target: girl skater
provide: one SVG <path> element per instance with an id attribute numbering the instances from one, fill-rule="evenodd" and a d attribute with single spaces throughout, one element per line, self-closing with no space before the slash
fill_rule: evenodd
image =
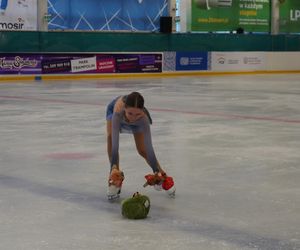
<path id="1" fill-rule="evenodd" d="M 107 125 L 107 148 L 110 165 L 110 173 L 108 183 L 108 187 L 107 196 L 110 201 L 118 198 L 121 191 L 122 183 L 124 179 L 124 175 L 119 166 L 119 133 L 123 133 L 125 132 L 133 134 L 138 153 L 143 157 L 152 169 L 153 173 L 145 176 L 147 181 L 144 186 L 150 185 L 155 186 L 156 189 L 165 189 L 170 196 L 174 197 L 175 193 L 175 186 L 172 177 L 167 176 L 156 158 L 152 144 L 150 128 L 152 121 L 149 113 L 144 106 L 144 98 L 139 92 L 132 92 L 131 94 L 124 96 L 120 96 L 116 98 L 108 104 L 106 113 Z"/>

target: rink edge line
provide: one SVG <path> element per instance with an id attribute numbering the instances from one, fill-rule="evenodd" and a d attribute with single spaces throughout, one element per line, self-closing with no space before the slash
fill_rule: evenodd
<path id="1" fill-rule="evenodd" d="M 64 74 L 52 75 L 25 75 L 27 76 L 22 75 L 14 76 L 0 76 L 0 82 L 11 81 L 19 81 L 21 80 L 26 81 L 57 80 L 75 80 L 112 78 L 142 78 L 161 77 L 165 77 L 188 76 L 195 76 L 200 75 L 207 76 L 242 75 L 247 75 L 270 74 L 295 74 L 300 73 L 300 70 L 281 70 L 279 71 L 254 71 L 232 72 L 218 72 L 204 71 L 176 72 L 149 73 L 133 73 L 111 74 L 88 74 L 68 75 Z"/>

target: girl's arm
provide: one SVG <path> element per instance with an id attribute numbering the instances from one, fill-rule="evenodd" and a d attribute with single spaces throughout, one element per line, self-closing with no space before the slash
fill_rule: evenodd
<path id="1" fill-rule="evenodd" d="M 148 164 L 149 164 L 152 169 L 154 173 L 162 171 L 161 170 L 161 169 L 158 162 L 153 148 L 151 136 L 150 124 L 148 118 L 149 117 L 144 117 L 144 118 L 140 120 L 142 128 L 142 130 L 144 134 L 144 143 L 146 151 L 147 159 Z"/>
<path id="2" fill-rule="evenodd" d="M 119 113 L 114 112 L 112 118 L 112 150 L 111 167 L 114 165 L 118 165 L 119 159 L 119 134 L 120 128 L 121 114 Z"/>

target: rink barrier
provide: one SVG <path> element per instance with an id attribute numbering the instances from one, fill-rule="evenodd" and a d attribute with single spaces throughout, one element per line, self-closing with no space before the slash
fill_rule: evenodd
<path id="1" fill-rule="evenodd" d="M 0 31 L 0 52 L 5 53 L 35 53 L 74 52 L 83 53 L 99 51 L 100 52 L 138 52 L 142 51 L 146 52 L 169 51 L 260 51 L 300 51 L 300 36 L 296 34 L 281 34 L 277 35 L 263 34 L 230 34 L 208 33 L 177 33 L 167 34 L 156 32 L 110 32 L 64 31 L 38 32 L 36 31 Z"/>
<path id="2" fill-rule="evenodd" d="M 66 59 L 67 54 L 63 54 L 63 61 L 58 57 L 62 54 L 47 54 L 45 61 L 39 59 L 41 54 L 2 54 L 0 66 L 0 81 L 20 81 L 63 80 L 75 80 L 113 78 L 136 78 L 190 76 L 207 75 L 275 74 L 300 73 L 300 52 L 205 52 L 167 52 L 162 53 L 158 52 L 154 53 L 134 53 L 100 54 L 99 59 L 97 54 L 83 54 L 82 59 L 76 54 Z M 112 72 L 118 71 L 118 73 L 98 72 L 98 66 L 106 70 L 107 65 Z M 113 55 L 122 59 L 116 67 L 112 60 Z M 51 70 L 56 69 L 63 70 L 63 72 L 57 73 L 47 73 L 47 69 Z M 131 57 L 135 60 L 130 72 L 126 72 L 131 63 Z M 90 71 L 92 66 L 96 68 L 95 72 Z M 20 67 L 8 67 L 15 64 Z M 77 68 L 85 70 L 77 72 Z M 131 71 L 137 67 L 135 72 Z M 108 56 L 109 60 L 105 60 Z M 136 62 L 138 66 L 134 66 Z M 102 55 L 105 55 L 103 60 Z M 39 73 L 44 71 L 44 74 Z M 123 67 L 125 71 L 122 71 Z"/>
<path id="3" fill-rule="evenodd" d="M 167 77 L 190 76 L 210 76 L 243 75 L 247 75 L 270 74 L 300 74 L 300 70 L 279 70 L 275 71 L 255 71 L 233 72 L 219 72 L 205 71 L 201 72 L 197 71 L 193 72 L 173 72 L 151 73 L 143 73 L 139 74 L 135 73 L 134 74 L 130 73 L 126 74 L 95 74 L 89 75 L 85 74 L 77 75 L 41 75 L 35 76 L 37 75 L 24 76 L 20 75 L 16 76 L 10 76 L 0 77 L 0 83 L 8 82 L 29 81 L 41 81 L 46 80 L 51 81 L 51 80 L 55 81 L 64 80 L 76 80 L 109 79 L 113 79 L 117 78 L 121 79 L 132 78 L 146 78 Z"/>

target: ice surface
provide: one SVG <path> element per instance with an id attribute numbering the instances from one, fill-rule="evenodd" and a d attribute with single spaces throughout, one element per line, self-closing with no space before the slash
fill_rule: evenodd
<path id="1" fill-rule="evenodd" d="M 193 250 L 278 249 L 287 250 L 300 248 L 300 75 L 253 75 L 249 76 L 207 76 L 167 78 L 117 79 L 78 81 L 23 82 L 19 83 L 0 82 L 0 250 L 25 249 L 58 250 L 62 249 L 107 250 L 122 249 L 137 250 L 164 249 Z M 160 163 L 175 180 L 177 191 L 177 199 L 169 199 L 165 193 L 142 187 L 145 175 L 152 171 L 136 152 L 132 135 L 121 135 L 120 148 L 121 166 L 125 174 L 122 198 L 127 198 L 137 191 L 150 196 L 151 207 L 148 219 L 135 221 L 122 218 L 120 202 L 111 203 L 106 200 L 106 188 L 109 166 L 106 153 L 105 116 L 106 105 L 113 97 L 139 90 L 143 95 L 154 122 L 152 126 L 153 144 Z"/>

